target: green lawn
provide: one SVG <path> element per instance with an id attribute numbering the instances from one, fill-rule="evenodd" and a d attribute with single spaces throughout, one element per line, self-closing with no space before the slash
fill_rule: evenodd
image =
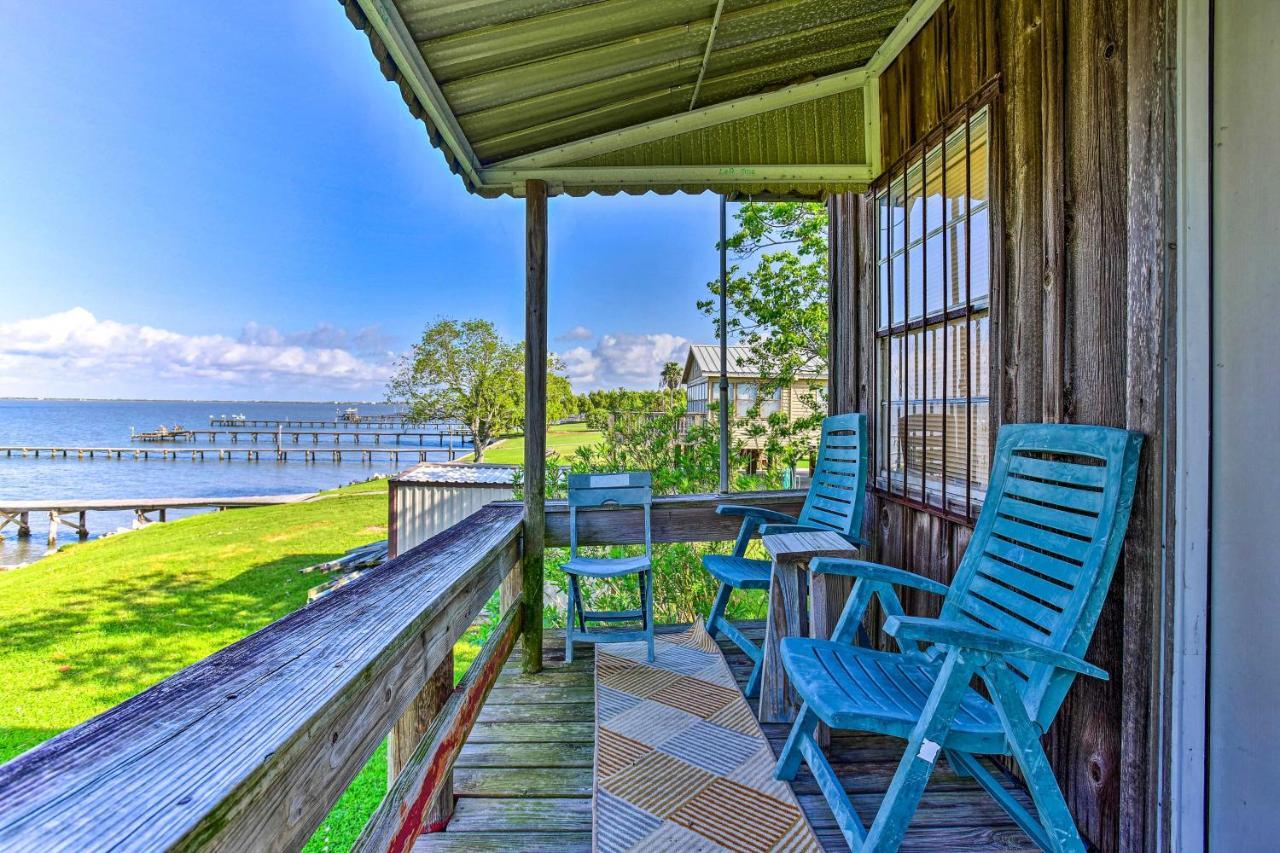
<path id="1" fill-rule="evenodd" d="M 29 566 L 0 575 L 0 761 L 4 761 L 97 714 L 305 604 L 307 590 L 327 577 L 297 571 L 386 536 L 387 505 L 385 480 L 338 489 L 310 503 L 209 513 L 68 547 Z M 386 751 L 381 747 L 319 830 L 308 849 L 346 850 L 385 791 Z M 458 648 L 457 667 L 463 671 L 478 647 L 473 635 Z"/>
<path id="2" fill-rule="evenodd" d="M 578 447 L 593 444 L 602 439 L 602 432 L 587 429 L 584 423 L 552 425 L 548 430 L 547 448 L 563 459 L 571 456 Z M 524 460 L 524 437 L 518 434 L 503 438 L 500 442 L 489 448 L 484 455 L 484 463 L 522 464 Z"/>

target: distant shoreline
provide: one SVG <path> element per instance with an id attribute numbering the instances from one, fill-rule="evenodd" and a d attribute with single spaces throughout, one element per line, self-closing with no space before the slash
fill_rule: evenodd
<path id="1" fill-rule="evenodd" d="M 21 397 L 0 396 L 0 402 L 116 402 L 161 403 L 200 403 L 243 404 L 332 405 L 396 405 L 385 401 L 337 400 L 296 400 L 262 399 L 255 400 L 237 399 L 171 398 L 108 398 L 86 397 Z"/>

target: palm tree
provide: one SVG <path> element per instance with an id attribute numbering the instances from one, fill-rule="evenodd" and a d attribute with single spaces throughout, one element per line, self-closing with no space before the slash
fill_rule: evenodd
<path id="1" fill-rule="evenodd" d="M 660 377 L 660 388 L 669 392 L 668 395 L 668 407 L 670 404 L 670 394 L 678 388 L 681 382 L 683 372 L 678 362 L 668 361 L 663 366 Z"/>

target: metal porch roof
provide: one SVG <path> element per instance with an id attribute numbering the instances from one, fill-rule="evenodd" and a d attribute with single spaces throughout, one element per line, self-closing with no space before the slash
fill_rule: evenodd
<path id="1" fill-rule="evenodd" d="M 939 0 L 629 0 L 340 0 L 353 23 L 367 34 L 385 75 L 398 85 L 411 113 L 426 123 L 430 139 L 472 191 L 487 196 L 521 193 L 525 179 L 542 178 L 555 193 L 714 191 L 735 195 L 762 194 L 818 197 L 829 192 L 865 187 L 877 167 L 878 114 L 876 77 L 939 4 Z"/>

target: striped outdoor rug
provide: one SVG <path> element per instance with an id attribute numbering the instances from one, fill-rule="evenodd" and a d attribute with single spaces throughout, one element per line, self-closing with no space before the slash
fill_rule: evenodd
<path id="1" fill-rule="evenodd" d="M 655 641 L 656 663 L 648 664 L 643 641 L 596 647 L 596 739 L 593 811 L 593 848 L 601 853 L 629 850 L 762 851 L 818 851 L 822 850 L 787 784 L 773 779 L 774 756 L 718 647 L 699 621 L 684 634 L 660 636 Z"/>

